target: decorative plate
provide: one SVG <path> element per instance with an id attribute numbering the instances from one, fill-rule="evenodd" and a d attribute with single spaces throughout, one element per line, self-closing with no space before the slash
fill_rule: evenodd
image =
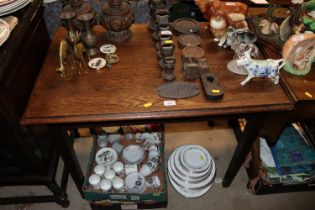
<path id="1" fill-rule="evenodd" d="M 169 174 L 176 183 L 177 185 L 190 190 L 201 190 L 208 187 L 212 182 L 214 178 L 215 174 L 215 168 L 208 173 L 204 178 L 204 179 L 197 181 L 192 181 L 194 182 L 185 179 L 185 178 L 177 176 L 171 164 L 172 160 L 169 160 L 170 162 Z"/>
<path id="2" fill-rule="evenodd" d="M 145 177 L 139 173 L 135 172 L 128 174 L 126 178 L 125 179 L 125 184 L 128 193 L 134 193 L 141 194 L 145 191 L 147 187 Z"/>
<path id="3" fill-rule="evenodd" d="M 138 145 L 129 145 L 124 149 L 122 153 L 122 157 L 125 163 L 130 164 L 140 164 L 143 160 L 145 155 L 144 154 L 144 150 Z"/>
<path id="4" fill-rule="evenodd" d="M 204 171 L 211 167 L 211 162 L 212 158 L 209 153 L 206 149 L 198 145 L 187 145 L 186 147 L 181 150 L 180 156 L 180 160 L 183 167 L 190 171 L 194 173 L 199 173 Z"/>
<path id="5" fill-rule="evenodd" d="M 95 156 L 96 163 L 99 164 L 106 166 L 109 166 L 116 162 L 118 158 L 118 156 L 117 152 L 113 149 L 108 147 L 101 148 L 103 149 L 98 150 Z"/>
<path id="6" fill-rule="evenodd" d="M 190 171 L 189 171 L 183 167 L 179 159 L 180 159 L 180 155 L 183 148 L 184 149 L 185 146 L 182 146 L 174 151 L 174 159 L 173 157 L 174 165 L 174 169 L 175 169 L 181 174 L 185 175 L 187 179 L 192 181 L 201 180 L 207 175 L 209 171 L 213 169 L 213 165 L 206 170 L 202 172 L 198 173 L 194 173 Z"/>

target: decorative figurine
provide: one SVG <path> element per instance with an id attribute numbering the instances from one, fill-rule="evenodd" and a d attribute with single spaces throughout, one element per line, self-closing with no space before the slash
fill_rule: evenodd
<path id="1" fill-rule="evenodd" d="M 195 0 L 195 2 L 198 6 L 203 14 L 204 14 L 205 18 L 209 20 L 210 30 L 215 39 L 215 41 L 219 41 L 219 46 L 223 46 L 226 40 L 227 28 L 232 25 L 235 29 L 248 30 L 248 26 L 246 20 L 245 20 L 247 15 L 248 7 L 246 4 L 239 2 L 222 2 L 218 0 Z"/>
<path id="2" fill-rule="evenodd" d="M 257 77 L 266 77 L 271 78 L 274 83 L 274 84 L 278 84 L 279 80 L 279 71 L 284 65 L 284 59 L 272 60 L 274 59 L 260 60 L 255 60 L 251 58 L 251 50 L 247 50 L 249 51 L 245 51 L 243 55 L 236 60 L 237 64 L 238 65 L 244 67 L 244 68 L 247 72 L 247 77 L 243 82 L 242 80 L 241 85 L 244 85 L 252 79 L 252 78 Z"/>
<path id="3" fill-rule="evenodd" d="M 292 35 L 285 43 L 283 47 L 282 54 L 285 61 L 284 70 L 292 74 L 297 75 L 304 75 L 308 74 L 311 70 L 312 68 L 312 64 L 315 60 L 315 34 L 301 34 L 297 35 Z"/>
<path id="4" fill-rule="evenodd" d="M 65 77 L 66 73 L 66 70 L 64 66 L 64 61 L 67 55 L 68 45 L 67 41 L 63 40 L 60 42 L 59 51 L 59 55 L 60 67 L 55 70 L 59 73 L 59 74 L 61 77 Z"/>
<path id="5" fill-rule="evenodd" d="M 245 67 L 239 66 L 237 64 L 237 59 L 243 56 L 245 51 L 250 51 L 250 56 L 254 58 L 258 57 L 259 53 L 259 50 L 257 46 L 252 43 L 246 43 L 238 42 L 234 42 L 231 47 L 231 49 L 235 51 L 234 57 L 227 65 L 228 70 L 229 70 L 234 73 L 242 75 L 247 75 L 247 71 L 243 68 Z"/>
<path id="6" fill-rule="evenodd" d="M 76 45 L 79 42 L 80 38 L 79 32 L 76 29 L 74 22 L 75 17 L 75 13 L 70 11 L 68 12 L 63 12 L 60 14 L 60 18 L 68 31 L 67 37 L 66 38 L 69 44 L 71 44 L 72 47 Z"/>
<path id="7" fill-rule="evenodd" d="M 132 34 L 132 33 L 129 29 L 132 24 L 134 20 L 134 12 L 131 7 L 130 9 L 129 3 L 125 0 L 109 0 L 108 3 L 109 4 L 105 3 L 102 9 L 102 11 L 104 19 L 103 24 L 107 31 L 105 32 L 105 36 L 107 40 L 114 42 L 122 42 L 131 38 Z"/>
<path id="8" fill-rule="evenodd" d="M 273 33 L 277 33 L 279 32 L 279 28 L 278 24 L 274 21 L 273 13 L 276 7 L 276 4 L 273 3 L 273 0 L 267 0 L 269 4 L 268 7 L 266 14 L 266 17 L 260 20 L 259 25 L 259 26 L 261 29 L 261 33 L 265 35 L 269 35 Z"/>
<path id="9" fill-rule="evenodd" d="M 78 74 L 81 74 L 81 69 L 83 65 L 83 69 L 85 70 L 86 73 L 87 69 L 87 67 L 84 57 L 85 52 L 87 56 L 88 56 L 88 55 L 84 46 L 81 42 L 77 44 L 74 47 L 74 54 L 76 59 L 78 60 L 79 64 L 78 70 Z"/>

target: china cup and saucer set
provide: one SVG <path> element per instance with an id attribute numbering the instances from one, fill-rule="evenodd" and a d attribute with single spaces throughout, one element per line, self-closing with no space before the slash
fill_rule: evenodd
<path id="1" fill-rule="evenodd" d="M 89 185 L 95 190 L 100 190 L 104 192 L 112 192 L 112 188 L 116 192 L 123 192 L 141 194 L 145 192 L 148 187 L 154 190 L 158 190 L 161 185 L 160 177 L 154 172 L 157 172 L 160 161 L 160 154 L 159 145 L 161 141 L 156 133 L 152 134 L 146 134 L 136 135 L 138 139 L 133 143 L 131 137 L 118 134 L 104 134 L 97 135 L 96 140 L 99 149 L 97 151 L 95 155 L 95 162 L 96 164 L 93 170 L 93 174 L 89 178 Z M 121 144 L 120 141 L 124 138 L 124 140 L 129 142 L 125 144 Z M 142 140 L 139 140 L 140 135 Z"/>

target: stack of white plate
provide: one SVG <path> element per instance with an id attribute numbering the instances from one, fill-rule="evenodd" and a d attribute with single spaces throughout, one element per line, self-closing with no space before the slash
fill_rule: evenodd
<path id="1" fill-rule="evenodd" d="M 211 187 L 212 183 L 214 179 L 216 170 L 214 161 L 212 157 L 209 153 L 205 148 L 198 145 L 182 145 L 175 150 L 170 156 L 168 163 L 168 173 L 169 179 L 172 185 L 177 192 L 183 196 L 187 198 L 192 198 L 199 197 L 208 192 Z"/>
<path id="2" fill-rule="evenodd" d="M 31 2 L 33 0 L 0 0 L 0 16 L 2 16 L 10 14 L 14 12 L 23 8 Z"/>

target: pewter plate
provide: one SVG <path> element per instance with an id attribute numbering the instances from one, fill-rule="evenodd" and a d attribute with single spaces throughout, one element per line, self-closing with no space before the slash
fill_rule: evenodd
<path id="1" fill-rule="evenodd" d="M 188 18 L 182 18 L 175 20 L 172 24 L 172 28 L 177 32 L 181 34 L 196 33 L 200 30 L 199 24 L 196 20 Z"/>
<path id="2" fill-rule="evenodd" d="M 179 36 L 178 41 L 180 47 L 183 48 L 189 46 L 198 47 L 200 46 L 202 41 L 200 37 L 201 36 L 199 36 L 195 34 L 183 34 Z"/>
<path id="3" fill-rule="evenodd" d="M 173 99 L 185 98 L 189 98 L 197 95 L 200 93 L 200 89 L 194 84 L 193 83 L 178 81 L 174 81 L 176 82 L 171 82 L 163 84 L 159 86 L 157 91 L 159 96 L 166 98 Z"/>

